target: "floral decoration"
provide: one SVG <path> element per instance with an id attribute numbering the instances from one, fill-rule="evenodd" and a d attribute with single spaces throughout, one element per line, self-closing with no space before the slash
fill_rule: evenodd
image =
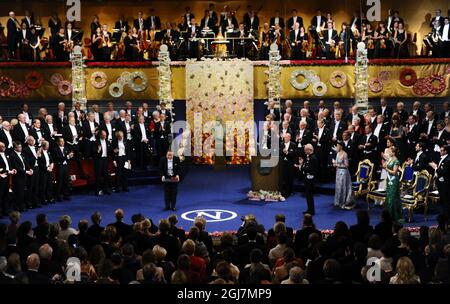
<path id="1" fill-rule="evenodd" d="M 432 75 L 431 77 L 430 75 L 428 82 L 427 81 L 428 88 L 428 92 L 432 94 L 437 95 L 441 94 L 445 90 L 446 86 L 445 79 L 443 76 L 437 75 Z M 438 85 L 436 86 L 434 85 L 437 81 Z"/>
<path id="2" fill-rule="evenodd" d="M 412 86 L 418 81 L 417 74 L 412 68 L 403 68 L 400 73 L 400 83 L 408 87 Z"/>
<path id="3" fill-rule="evenodd" d="M 305 70 L 301 69 L 297 70 L 294 70 L 291 74 L 290 82 L 293 87 L 298 90 L 305 90 L 310 84 L 309 72 Z M 304 80 L 302 82 L 298 82 L 297 78 L 300 76 L 303 76 Z"/>
<path id="4" fill-rule="evenodd" d="M 266 201 L 277 202 L 281 201 L 281 202 L 285 201 L 285 199 L 281 194 L 280 192 L 276 191 L 270 191 L 261 190 L 257 191 L 250 191 L 247 193 L 247 197 L 249 200 L 256 201 Z"/>
<path id="5" fill-rule="evenodd" d="M 50 82 L 55 86 L 58 86 L 59 82 L 63 81 L 64 79 L 62 75 L 58 73 L 53 73 L 55 74 L 52 74 L 50 78 Z"/>
<path id="6" fill-rule="evenodd" d="M 378 79 L 379 79 L 384 83 L 390 80 L 391 79 L 391 75 L 390 71 L 386 70 L 383 70 L 378 73 Z"/>
<path id="7" fill-rule="evenodd" d="M 376 78 L 372 78 L 369 82 L 369 87 L 372 93 L 378 93 L 382 91 L 384 87 L 383 83 L 380 79 Z"/>
<path id="8" fill-rule="evenodd" d="M 43 85 L 44 78 L 42 74 L 36 71 L 29 71 L 25 76 L 25 83 L 28 88 L 32 90 L 35 90 L 39 88 Z"/>
<path id="9" fill-rule="evenodd" d="M 123 85 L 117 82 L 113 82 L 109 87 L 109 94 L 113 97 L 117 98 L 122 96 L 123 94 Z"/>
<path id="10" fill-rule="evenodd" d="M 0 79 L 0 97 L 10 97 L 15 93 L 16 87 L 16 83 L 10 78 L 5 76 L 1 76 Z"/>
<path id="11" fill-rule="evenodd" d="M 95 71 L 97 72 L 92 73 L 91 78 L 91 84 L 94 88 L 99 89 L 101 89 L 105 87 L 107 83 L 107 76 L 104 72 L 100 71 Z"/>
<path id="12" fill-rule="evenodd" d="M 347 81 L 347 77 L 345 73 L 341 71 L 337 70 L 338 71 L 334 71 L 330 76 L 330 82 L 333 87 L 337 88 L 341 88 L 345 86 Z"/>
<path id="13" fill-rule="evenodd" d="M 129 85 L 132 90 L 136 92 L 140 92 L 144 91 L 147 87 L 148 85 L 148 81 L 147 77 L 143 72 L 139 71 L 134 71 L 136 72 L 132 72 L 129 76 Z M 141 83 L 139 84 L 135 81 L 139 79 L 141 79 Z"/>
<path id="14" fill-rule="evenodd" d="M 65 96 L 66 96 L 72 93 L 72 85 L 68 80 L 64 80 L 59 82 L 57 88 L 60 95 Z"/>
<path id="15" fill-rule="evenodd" d="M 428 94 L 429 92 L 429 83 L 427 83 L 431 80 L 427 77 L 425 78 L 421 78 L 417 79 L 416 83 L 414 84 L 413 89 L 414 93 L 419 96 L 424 96 Z"/>
<path id="16" fill-rule="evenodd" d="M 323 82 L 317 82 L 313 84 L 312 89 L 313 94 L 318 97 L 323 96 L 327 93 L 328 89 L 325 83 Z"/>

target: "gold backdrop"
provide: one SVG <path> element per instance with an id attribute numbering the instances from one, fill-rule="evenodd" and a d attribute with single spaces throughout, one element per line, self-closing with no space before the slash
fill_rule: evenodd
<path id="1" fill-rule="evenodd" d="M 189 5 L 199 24 L 204 11 L 210 3 L 214 3 L 216 11 L 220 12 L 226 3 L 233 9 L 240 7 L 236 14 L 238 21 L 242 21 L 247 5 L 251 4 L 255 10 L 262 7 L 259 14 L 261 24 L 269 20 L 277 8 L 286 19 L 290 16 L 291 9 L 296 8 L 308 26 L 317 8 L 321 7 L 324 14 L 328 11 L 332 12 L 338 26 L 344 21 L 349 22 L 354 11 L 359 9 L 360 0 L 320 1 L 308 1 L 286 0 L 271 1 L 267 0 L 259 1 L 223 1 L 179 0 L 135 1 L 113 0 L 81 0 L 82 6 L 82 28 L 90 36 L 90 25 L 93 15 L 97 14 L 101 22 L 108 24 L 112 27 L 119 14 L 124 14 L 130 24 L 136 17 L 138 11 L 143 11 L 147 17 L 149 10 L 153 6 L 163 22 L 169 21 L 180 22 L 185 6 Z M 450 0 L 429 0 L 411 1 L 381 0 L 382 18 L 386 18 L 388 8 L 399 10 L 401 16 L 406 22 L 407 29 L 411 32 L 418 34 L 417 38 L 419 50 L 422 39 L 430 30 L 429 26 L 431 18 L 436 8 L 442 9 L 443 15 L 447 15 L 447 11 L 450 7 Z M 53 11 L 57 11 L 61 19 L 65 14 L 65 0 L 41 0 L 36 1 L 20 0 L 16 1 L 0 1 L 0 22 L 5 26 L 9 10 L 15 10 L 17 15 L 21 17 L 26 9 L 32 10 L 36 16 L 42 16 L 43 25 L 47 26 L 49 16 Z"/>

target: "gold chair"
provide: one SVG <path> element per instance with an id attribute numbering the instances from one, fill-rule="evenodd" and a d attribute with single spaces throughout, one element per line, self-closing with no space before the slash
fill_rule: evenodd
<path id="1" fill-rule="evenodd" d="M 436 204 L 440 201 L 439 191 L 438 190 L 436 184 L 436 178 L 433 176 L 430 186 L 430 190 L 428 194 L 428 198 L 431 203 Z"/>
<path id="2" fill-rule="evenodd" d="M 356 177 L 357 179 L 356 181 L 352 183 L 352 187 L 354 194 L 355 198 L 361 197 L 362 196 L 368 193 L 371 189 L 372 179 L 374 164 L 368 160 L 367 159 L 362 161 L 358 163 L 358 169 L 356 173 Z"/>
<path id="3" fill-rule="evenodd" d="M 406 191 L 411 190 L 414 184 L 415 178 L 415 173 L 413 168 L 405 162 L 402 167 L 401 170 L 400 184 L 402 192 Z"/>
<path id="4" fill-rule="evenodd" d="M 422 170 L 416 174 L 415 181 L 413 187 L 413 194 L 406 194 L 401 196 L 402 207 L 408 209 L 408 222 L 411 222 L 412 220 L 414 210 L 419 207 L 424 207 L 424 216 L 426 221 L 427 219 L 428 206 L 427 202 L 429 189 L 431 181 L 431 176 L 428 171 Z"/>

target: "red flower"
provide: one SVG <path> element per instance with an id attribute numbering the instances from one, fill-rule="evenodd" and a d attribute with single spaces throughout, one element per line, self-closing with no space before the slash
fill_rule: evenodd
<path id="1" fill-rule="evenodd" d="M 437 75 L 433 75 L 428 78 L 427 87 L 428 85 L 428 92 L 435 95 L 439 95 L 440 94 L 445 90 L 446 86 L 445 80 L 443 76 Z M 435 81 L 438 81 L 438 86 L 434 86 Z"/>
<path id="2" fill-rule="evenodd" d="M 400 82 L 405 86 L 409 87 L 414 85 L 417 81 L 417 74 L 413 69 L 409 68 L 405 68 L 401 70 L 400 75 Z"/>
<path id="3" fill-rule="evenodd" d="M 25 83 L 27 87 L 33 90 L 40 88 L 42 86 L 44 79 L 42 74 L 36 71 L 32 71 L 28 73 L 27 73 L 25 77 Z"/>
<path id="4" fill-rule="evenodd" d="M 419 78 L 414 85 L 413 88 L 414 93 L 419 96 L 424 96 L 428 94 L 429 92 L 429 86 L 428 82 L 431 80 L 427 77 L 428 78 Z"/>
<path id="5" fill-rule="evenodd" d="M 10 78 L 5 76 L 1 76 L 0 79 L 0 97 L 10 97 L 14 95 L 15 93 L 16 87 L 16 83 Z"/>

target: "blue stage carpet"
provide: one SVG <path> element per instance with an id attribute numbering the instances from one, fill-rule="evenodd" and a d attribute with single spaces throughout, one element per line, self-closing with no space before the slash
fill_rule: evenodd
<path id="1" fill-rule="evenodd" d="M 281 213 L 286 215 L 288 225 L 297 230 L 301 224 L 302 213 L 306 208 L 305 198 L 298 192 L 283 202 L 271 202 L 267 203 L 250 201 L 246 200 L 246 193 L 251 188 L 250 169 L 246 166 L 238 166 L 230 167 L 222 171 L 214 171 L 212 167 L 206 166 L 195 166 L 190 169 L 188 176 L 180 185 L 178 191 L 177 214 L 179 218 L 179 225 L 187 230 L 193 223 L 181 218 L 182 214 L 194 210 L 217 209 L 231 211 L 237 214 L 236 218 L 226 221 L 210 222 L 206 225 L 209 232 L 237 230 L 241 222 L 240 217 L 252 212 L 267 229 L 273 225 L 275 214 Z M 22 221 L 29 220 L 35 223 L 35 216 L 40 213 L 47 213 L 50 222 L 56 222 L 62 214 L 71 214 L 74 227 L 80 219 L 90 219 L 90 215 L 96 211 L 101 212 L 103 219 L 102 224 L 106 225 L 114 220 L 114 209 L 123 208 L 126 216 L 126 222 L 130 222 L 131 215 L 141 213 L 150 218 L 156 223 L 173 212 L 163 212 L 163 190 L 161 185 L 144 186 L 132 187 L 130 193 L 121 193 L 98 197 L 91 195 L 73 195 L 72 201 L 55 204 L 23 213 Z M 316 208 L 315 222 L 319 229 L 333 229 L 335 223 L 342 220 L 350 225 L 356 222 L 355 213 L 358 208 L 368 208 L 364 201 L 359 202 L 358 207 L 352 211 L 335 210 L 332 206 L 333 196 L 317 194 L 315 198 Z M 436 216 L 431 214 L 427 223 L 422 214 L 415 214 L 413 223 L 406 226 L 434 225 Z M 372 224 L 378 223 L 381 211 L 381 207 L 376 207 L 370 211 Z M 215 212 L 208 211 L 212 216 L 218 216 Z M 5 218 L 0 222 L 8 222 Z M 223 212 L 222 217 L 227 216 Z"/>

